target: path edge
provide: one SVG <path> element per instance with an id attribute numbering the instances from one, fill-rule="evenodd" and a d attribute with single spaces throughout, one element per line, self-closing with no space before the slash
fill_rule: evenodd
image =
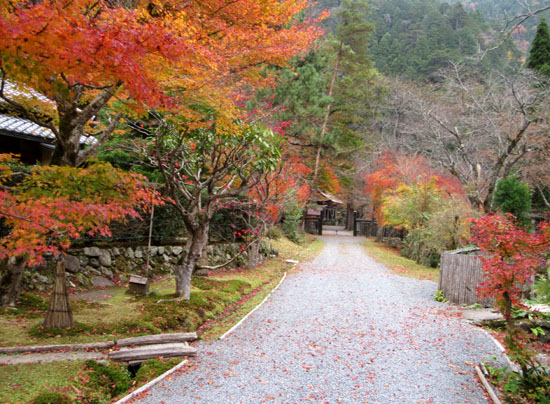
<path id="1" fill-rule="evenodd" d="M 241 320 L 222 335 L 217 339 L 222 340 L 224 339 L 237 328 L 251 315 L 259 308 L 263 305 L 272 294 L 273 292 L 277 290 L 285 279 L 287 275 L 287 274 L 286 270 L 283 276 L 275 288 L 264 298 L 260 304 L 259 304 L 252 310 L 244 316 Z"/>
<path id="2" fill-rule="evenodd" d="M 149 389 L 170 375 L 183 367 L 189 360 L 185 359 L 174 367 L 170 369 L 153 380 L 144 385 L 122 398 L 115 402 L 114 404 L 123 404 L 134 398 L 138 395 Z"/>

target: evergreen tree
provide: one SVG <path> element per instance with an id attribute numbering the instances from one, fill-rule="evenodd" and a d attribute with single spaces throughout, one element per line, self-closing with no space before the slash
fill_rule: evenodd
<path id="1" fill-rule="evenodd" d="M 493 207 L 505 213 L 511 213 L 516 219 L 518 223 L 528 227 L 529 221 L 527 214 L 531 209 L 531 194 L 527 184 L 519 180 L 514 176 L 509 176 L 499 181 L 494 196 L 493 203 Z"/>
<path id="2" fill-rule="evenodd" d="M 548 71 L 548 65 L 550 65 L 550 36 L 546 19 L 542 18 L 537 28 L 536 34 L 533 40 L 527 64 L 527 67 L 546 74 Z"/>
<path id="3" fill-rule="evenodd" d="M 368 98 L 371 93 L 372 83 L 376 73 L 368 56 L 369 38 L 374 29 L 373 25 L 367 22 L 369 7 L 367 0 L 343 0 L 337 15 L 338 24 L 335 33 L 333 43 L 333 59 L 329 89 L 327 95 L 334 100 L 327 105 L 326 111 L 317 144 L 317 149 L 313 171 L 313 182 L 316 187 L 317 177 L 321 164 L 323 149 L 330 148 L 334 150 L 337 144 L 343 145 L 347 147 L 357 147 L 360 141 L 360 137 L 357 132 L 357 124 L 363 120 L 362 114 L 368 109 Z"/>

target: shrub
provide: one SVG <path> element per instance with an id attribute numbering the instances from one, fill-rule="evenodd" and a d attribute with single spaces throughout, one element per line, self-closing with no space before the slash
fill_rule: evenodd
<path id="1" fill-rule="evenodd" d="M 459 199 L 450 198 L 452 199 L 442 201 L 435 212 L 428 216 L 424 226 L 411 229 L 406 236 L 403 250 L 403 254 L 409 258 L 413 259 L 422 264 L 436 268 L 439 264 L 442 251 L 451 250 L 461 247 L 469 236 L 469 224 L 466 219 L 472 215 L 471 209 Z"/>
<path id="2" fill-rule="evenodd" d="M 541 277 L 537 283 L 535 285 L 534 289 L 535 289 L 537 301 L 541 303 L 548 304 L 550 304 L 550 279 L 546 277 Z"/>
<path id="3" fill-rule="evenodd" d="M 35 397 L 32 401 L 33 404 L 70 404 L 73 402 L 64 394 L 59 392 L 53 391 L 47 391 L 41 393 Z"/>
<path id="4" fill-rule="evenodd" d="M 444 294 L 442 290 L 437 290 L 434 295 L 434 300 L 444 303 L 448 301 Z"/>
<path id="5" fill-rule="evenodd" d="M 268 229 L 265 233 L 265 237 L 275 240 L 279 240 L 282 236 L 282 232 L 281 231 L 278 227 L 272 226 L 272 227 Z"/>
<path id="6" fill-rule="evenodd" d="M 297 243 L 301 242 L 298 232 L 301 216 L 302 218 L 302 207 L 295 197 L 294 193 L 290 192 L 285 199 L 285 202 L 283 206 L 283 216 L 282 229 L 286 237 L 291 241 Z"/>

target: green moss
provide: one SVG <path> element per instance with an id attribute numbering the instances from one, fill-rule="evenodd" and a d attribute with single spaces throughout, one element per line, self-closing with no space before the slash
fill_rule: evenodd
<path id="1" fill-rule="evenodd" d="M 19 315 L 23 316 L 27 318 L 33 318 L 42 316 L 47 311 L 49 303 L 47 298 L 42 297 L 42 296 L 30 293 L 22 293 L 19 299 L 17 307 L 15 308 L 0 307 L 0 315 Z"/>
<path id="2" fill-rule="evenodd" d="M 76 324 L 72 327 L 64 329 L 54 328 L 47 328 L 40 324 L 38 324 L 29 329 L 28 333 L 30 337 L 37 338 L 48 338 L 60 336 L 74 336 L 82 334 L 91 332 L 94 328 L 86 324 L 78 323 L 74 323 Z"/>
<path id="3" fill-rule="evenodd" d="M 85 362 L 85 367 L 88 371 L 90 378 L 87 384 L 87 387 L 91 387 L 94 391 L 104 391 L 113 398 L 120 394 L 127 391 L 131 386 L 132 383 L 130 373 L 123 365 L 116 363 L 110 363 L 106 365 L 90 360 Z"/>
<path id="4" fill-rule="evenodd" d="M 18 306 L 22 309 L 32 310 L 30 309 L 45 311 L 48 309 L 49 303 L 48 299 L 44 297 L 35 294 L 27 293 L 22 293 L 19 299 Z"/>
<path id="5" fill-rule="evenodd" d="M 75 384 L 74 380 L 82 369 L 83 361 L 64 361 L 66 362 L 44 363 L 0 366 L 0 403 L 30 403 L 32 399 L 37 397 L 40 393 L 52 390 L 57 390 L 62 391 Z"/>
<path id="6" fill-rule="evenodd" d="M 36 396 L 33 400 L 33 404 L 71 404 L 72 400 L 68 398 L 65 394 L 59 392 L 53 391 L 46 391 L 48 392 L 43 392 Z"/>
<path id="7" fill-rule="evenodd" d="M 136 374 L 134 380 L 138 385 L 150 381 L 164 373 L 175 366 L 181 362 L 181 359 L 173 359 L 163 360 L 153 359 L 149 359 L 143 363 Z"/>
<path id="8" fill-rule="evenodd" d="M 162 331 L 157 327 L 148 319 L 134 319 L 130 320 L 126 320 L 116 324 L 104 325 L 97 329 L 104 333 L 117 334 L 130 334 L 134 335 L 155 334 L 159 333 Z"/>

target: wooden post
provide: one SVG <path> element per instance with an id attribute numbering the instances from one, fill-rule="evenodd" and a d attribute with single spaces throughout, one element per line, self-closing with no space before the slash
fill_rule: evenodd
<path id="1" fill-rule="evenodd" d="M 319 215 L 318 224 L 318 235 L 322 235 L 322 228 L 323 224 L 322 211 L 320 217 Z"/>
<path id="2" fill-rule="evenodd" d="M 149 278 L 150 259 L 151 253 L 151 249 L 152 233 L 153 227 L 154 213 L 155 207 L 153 199 L 151 202 L 151 213 L 149 226 L 148 243 L 148 247 L 146 257 L 145 278 Z"/>
<path id="3" fill-rule="evenodd" d="M 59 259 L 57 263 L 55 283 L 53 292 L 51 296 L 48 311 L 43 325 L 48 328 L 68 328 L 74 326 L 74 322 L 66 286 L 65 269 L 65 264 L 63 259 Z"/>
<path id="4" fill-rule="evenodd" d="M 355 211 L 353 213 L 353 236 L 357 236 L 358 235 L 357 226 L 357 219 L 358 213 L 359 212 Z"/>

